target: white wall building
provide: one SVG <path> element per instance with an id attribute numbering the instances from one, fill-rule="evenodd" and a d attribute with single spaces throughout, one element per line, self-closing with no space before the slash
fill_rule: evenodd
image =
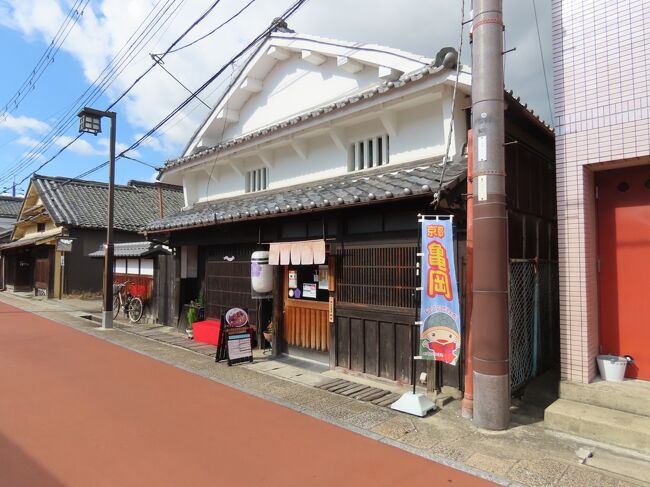
<path id="1" fill-rule="evenodd" d="M 395 165 L 442 156 L 445 152 L 452 113 L 452 98 L 457 71 L 434 65 L 432 59 L 381 46 L 343 42 L 286 32 L 275 32 L 259 49 L 237 76 L 212 113 L 191 139 L 181 158 L 167 163 L 160 175 L 161 181 L 184 186 L 186 209 L 198 203 L 269 189 L 276 189 L 346 174 L 367 171 L 386 164 Z M 452 160 L 460 155 L 466 143 L 466 121 L 462 109 L 467 108 L 470 79 L 469 68 L 462 65 L 458 80 L 458 91 L 449 156 Z"/>

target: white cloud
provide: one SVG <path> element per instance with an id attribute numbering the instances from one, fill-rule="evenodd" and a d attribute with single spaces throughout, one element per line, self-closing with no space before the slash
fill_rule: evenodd
<path id="1" fill-rule="evenodd" d="M 67 149 L 72 152 L 82 155 L 92 156 L 106 154 L 106 152 L 99 150 L 92 145 L 86 140 L 80 138 L 70 145 Z M 70 143 L 75 138 L 70 136 L 59 136 L 54 139 L 54 144 L 59 147 L 62 147 Z"/>
<path id="2" fill-rule="evenodd" d="M 415 2 L 397 2 L 393 0 L 321 0 L 306 3 L 288 23 L 298 32 L 346 40 L 381 44 L 432 57 L 442 46 L 457 46 L 460 29 L 460 5 L 446 0 L 419 0 Z M 113 55 L 117 53 L 157 2 L 153 0 L 126 1 L 122 0 L 99 0 L 88 5 L 79 24 L 74 27 L 62 48 L 79 61 L 88 80 L 93 81 Z M 225 62 L 291 4 L 292 0 L 260 0 L 224 29 L 187 49 L 168 55 L 164 66 L 192 89 L 196 89 Z M 532 4 L 518 0 L 504 0 L 504 7 L 508 47 L 517 47 L 517 51 L 508 54 L 506 84 L 550 121 L 536 37 Z M 116 108 L 120 119 L 124 117 L 141 132 L 147 131 L 187 97 L 187 92 L 160 68 L 156 66 Z M 70 0 L 5 0 L 0 6 L 0 23 L 33 38 L 39 38 L 49 44 L 70 6 Z M 151 41 L 144 45 L 131 64 L 108 90 L 109 97 L 114 98 L 152 63 L 147 53 L 160 53 L 211 4 L 213 0 L 193 0 L 185 3 L 174 3 L 170 13 L 179 5 L 170 22 L 159 30 Z M 176 118 L 164 127 L 157 140 L 148 140 L 148 146 L 161 152 L 163 158 L 176 157 L 205 115 L 208 109 L 194 101 Z M 180 43 L 184 44 L 206 33 L 242 7 L 242 0 L 222 0 L 210 15 Z M 538 1 L 547 67 L 551 65 L 550 38 L 550 5 Z M 217 90 L 205 100 L 212 105 L 221 90 Z M 96 153 L 94 148 L 75 144 L 78 150 Z M 465 42 L 464 62 L 470 61 L 470 48 Z"/>
<path id="3" fill-rule="evenodd" d="M 25 116 L 14 116 L 9 113 L 0 114 L 0 129 L 7 129 L 21 134 L 29 132 L 38 133 L 45 133 L 50 130 L 50 126 L 46 123 L 38 119 Z"/>

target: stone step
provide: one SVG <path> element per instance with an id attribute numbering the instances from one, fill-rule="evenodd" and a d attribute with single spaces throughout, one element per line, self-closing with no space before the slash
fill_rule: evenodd
<path id="1" fill-rule="evenodd" d="M 620 383 L 597 380 L 589 384 L 565 381 L 560 382 L 560 398 L 568 400 L 630 413 L 643 416 L 650 417 L 650 382 L 638 380 L 626 380 Z"/>
<path id="2" fill-rule="evenodd" d="M 545 427 L 548 429 L 577 436 L 588 439 L 650 454 L 650 418 L 645 416 L 564 399 L 559 399 L 545 410 Z"/>

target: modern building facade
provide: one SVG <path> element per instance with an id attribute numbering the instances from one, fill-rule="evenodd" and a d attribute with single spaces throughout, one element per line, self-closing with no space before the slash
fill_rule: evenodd
<path id="1" fill-rule="evenodd" d="M 628 377 L 650 380 L 650 303 L 648 299 L 646 278 L 650 273 L 650 76 L 650 6 L 647 1 L 623 0 L 552 0 L 553 52 L 557 162 L 558 233 L 559 241 L 562 379 L 587 383 L 593 381 L 597 374 L 596 356 L 600 353 L 632 356 L 635 362 L 627 370 Z"/>

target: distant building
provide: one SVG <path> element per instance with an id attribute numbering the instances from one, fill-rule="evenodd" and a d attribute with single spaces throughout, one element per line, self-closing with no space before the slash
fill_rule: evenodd
<path id="1" fill-rule="evenodd" d="M 12 229 L 20 212 L 23 200 L 24 199 L 20 197 L 4 196 L 0 196 L 0 242 L 2 241 L 3 235 L 6 235 L 7 231 Z"/>
<path id="2" fill-rule="evenodd" d="M 31 180 L 10 241 L 0 246 L 0 252 L 5 258 L 6 287 L 10 290 L 32 292 L 50 297 L 66 294 L 100 292 L 102 288 L 103 262 L 88 255 L 96 251 L 106 239 L 108 188 L 107 183 L 34 175 Z M 116 243 L 141 241 L 143 236 L 137 233 L 141 228 L 165 214 L 179 211 L 183 204 L 183 193 L 180 187 L 165 184 L 131 181 L 126 185 L 115 185 L 114 239 Z M 73 240 L 71 251 L 63 253 L 56 250 L 57 241 L 63 237 Z"/>
<path id="3" fill-rule="evenodd" d="M 0 196 L 0 245 L 9 241 L 10 241 L 14 225 L 19 214 L 23 199 L 22 197 Z M 0 254 L 0 290 L 4 289 L 5 284 L 4 273 L 4 262 L 2 254 Z"/>

